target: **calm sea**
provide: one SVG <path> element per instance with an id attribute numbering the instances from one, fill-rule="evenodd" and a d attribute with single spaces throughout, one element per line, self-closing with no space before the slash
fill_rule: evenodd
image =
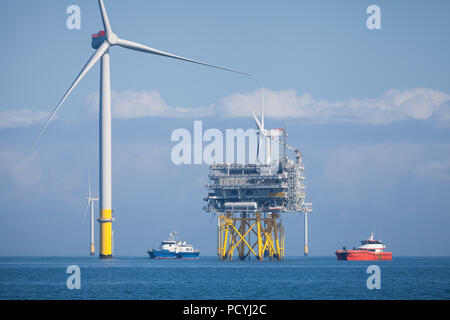
<path id="1" fill-rule="evenodd" d="M 2 257 L 0 261 L 0 299 L 215 299 L 219 300 L 226 299 L 450 299 L 450 257 L 395 257 L 394 261 L 364 262 L 337 261 L 334 257 L 287 257 L 285 262 L 259 262 L 255 261 L 235 262 L 220 262 L 214 257 L 202 257 L 198 260 L 152 260 L 146 257 L 117 257 L 113 260 L 100 260 L 95 257 Z M 371 265 L 378 265 L 381 271 L 381 289 L 367 289 L 367 267 Z M 81 289 L 68 290 L 66 282 L 69 275 L 66 270 L 69 265 L 78 265 L 81 272 L 80 280 Z"/>

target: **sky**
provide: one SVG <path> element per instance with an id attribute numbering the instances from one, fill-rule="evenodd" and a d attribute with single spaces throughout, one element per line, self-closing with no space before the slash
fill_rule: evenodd
<path id="1" fill-rule="evenodd" d="M 176 143 L 169 138 L 174 130 L 182 127 L 193 133 L 194 121 L 201 120 L 204 129 L 215 128 L 220 130 L 255 127 L 247 105 L 258 113 L 264 86 L 266 128 L 286 127 L 289 133 L 288 142 L 302 150 L 307 186 L 307 201 L 312 201 L 314 210 L 309 219 L 310 256 L 332 256 L 336 249 L 355 246 L 373 230 L 396 256 L 449 256 L 450 250 L 448 195 L 450 188 L 450 46 L 449 1 L 443 1 L 198 1 L 134 1 L 104 0 L 113 30 L 120 37 L 179 55 L 249 73 L 245 76 L 115 47 L 111 48 L 112 126 L 112 166 L 115 255 L 146 255 L 146 248 L 155 247 L 174 230 L 201 250 L 202 255 L 216 255 L 216 220 L 202 210 L 207 192 L 208 164 L 173 164 L 170 153 Z M 35 149 L 32 145 L 45 121 L 92 53 L 89 37 L 103 28 L 96 0 L 1 1 L 0 8 L 1 67 L 0 80 L 0 255 L 37 255 L 54 256 L 87 255 L 89 251 L 89 224 L 82 219 L 87 193 L 89 171 L 94 190 L 98 193 L 98 117 L 99 65 L 94 66 L 71 94 L 48 127 Z M 290 212 L 283 217 L 286 233 L 286 256 L 303 255 L 303 216 Z M 368 6 L 377 4 L 381 11 L 381 29 L 369 30 L 366 24 Z M 81 11 L 81 29 L 69 30 L 66 25 L 69 5 L 78 5 Z"/>

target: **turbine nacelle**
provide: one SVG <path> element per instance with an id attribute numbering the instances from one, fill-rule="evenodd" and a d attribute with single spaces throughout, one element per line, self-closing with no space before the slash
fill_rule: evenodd
<path id="1" fill-rule="evenodd" d="M 119 40 L 118 36 L 114 33 L 110 33 L 108 36 L 105 31 L 101 30 L 96 34 L 92 34 L 92 38 L 91 45 L 93 49 L 97 49 L 106 41 L 112 46 L 118 44 Z"/>
<path id="2" fill-rule="evenodd" d="M 105 40 L 107 40 L 106 32 L 102 30 L 95 34 L 92 34 L 92 38 L 91 45 L 93 49 L 98 49 Z"/>
<path id="3" fill-rule="evenodd" d="M 256 130 L 257 134 L 261 134 L 262 136 L 273 137 L 278 137 L 282 135 L 282 133 L 283 129 L 259 129 L 261 130 Z"/>

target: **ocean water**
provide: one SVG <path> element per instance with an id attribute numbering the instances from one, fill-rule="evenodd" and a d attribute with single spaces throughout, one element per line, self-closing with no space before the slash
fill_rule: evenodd
<path id="1" fill-rule="evenodd" d="M 2 257 L 0 261 L 0 299 L 213 299 L 217 300 L 230 299 L 406 299 L 450 299 L 450 257 L 394 257 L 393 261 L 362 262 L 354 261 L 337 261 L 335 257 L 287 257 L 284 262 L 231 261 L 221 262 L 215 257 L 202 257 L 198 260 L 152 260 L 146 257 L 116 257 L 112 260 L 100 260 L 96 257 Z M 381 271 L 381 288 L 369 290 L 367 286 L 367 268 L 371 265 L 378 265 Z M 81 274 L 80 278 L 81 288 L 69 290 L 66 283 L 69 275 L 66 270 L 69 265 L 76 265 L 80 267 Z"/>

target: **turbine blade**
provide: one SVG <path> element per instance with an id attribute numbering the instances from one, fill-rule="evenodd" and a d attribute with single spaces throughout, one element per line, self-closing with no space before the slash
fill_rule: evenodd
<path id="1" fill-rule="evenodd" d="M 88 200 L 87 205 L 84 212 L 82 220 L 82 223 L 84 223 L 84 220 L 88 209 L 90 204 L 90 200 Z"/>
<path id="2" fill-rule="evenodd" d="M 112 33 L 112 32 L 108 17 L 103 1 L 104 0 L 98 0 L 101 13 L 101 15 L 103 23 L 106 33 L 107 36 Z"/>
<path id="3" fill-rule="evenodd" d="M 259 152 L 261 148 L 261 136 L 259 133 L 258 138 L 257 153 L 257 159 L 259 159 Z"/>
<path id="4" fill-rule="evenodd" d="M 250 76 L 250 75 L 246 73 L 209 64 L 195 60 L 179 56 L 169 53 L 152 48 L 138 43 L 122 39 L 118 39 L 116 44 L 125 48 L 143 52 L 162 56 L 176 59 L 194 63 L 210 67 L 227 71 L 231 72 L 245 75 Z"/>
<path id="5" fill-rule="evenodd" d="M 252 114 L 258 129 L 261 130 L 261 123 L 260 123 L 252 109 L 251 109 L 249 105 L 247 105 L 248 109 L 250 110 Z"/>
<path id="6" fill-rule="evenodd" d="M 92 67 L 103 55 L 106 52 L 110 45 L 106 40 L 97 50 L 91 57 L 81 71 L 58 104 L 49 117 L 42 128 L 38 136 L 33 145 L 33 150 L 46 128 L 51 121 L 58 110 L 67 97 L 77 85 L 79 82 Z"/>

